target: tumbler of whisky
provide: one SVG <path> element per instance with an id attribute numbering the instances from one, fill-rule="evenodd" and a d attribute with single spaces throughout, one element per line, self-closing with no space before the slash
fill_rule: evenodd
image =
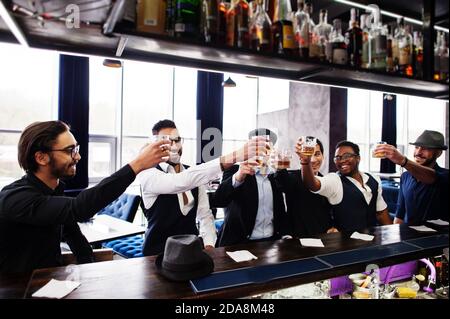
<path id="1" fill-rule="evenodd" d="M 310 136 L 303 136 L 299 138 L 303 141 L 301 153 L 306 156 L 311 156 L 314 154 L 317 141 L 316 137 Z"/>
<path id="2" fill-rule="evenodd" d="M 384 151 L 377 151 L 377 147 L 380 145 L 384 145 L 388 143 L 384 141 L 380 141 L 375 144 L 373 149 L 372 152 L 372 157 L 375 158 L 383 159 L 386 158 L 386 155 Z"/>

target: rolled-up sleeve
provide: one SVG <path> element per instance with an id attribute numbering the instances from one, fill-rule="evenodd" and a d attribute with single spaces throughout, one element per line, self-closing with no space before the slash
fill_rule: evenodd
<path id="1" fill-rule="evenodd" d="M 204 186 L 200 186 L 198 189 L 198 198 L 197 217 L 200 227 L 200 235 L 203 239 L 204 245 L 209 245 L 214 247 L 217 239 L 215 224 L 215 220 L 210 208 L 208 197 Z"/>
<path id="2" fill-rule="evenodd" d="M 175 174 L 167 174 L 155 168 L 148 169 L 138 174 L 138 181 L 140 182 L 144 197 L 145 195 L 150 196 L 164 194 L 176 194 L 185 192 L 199 186 L 204 185 L 213 180 L 219 177 L 221 172 L 220 161 L 218 158 L 209 162 L 190 167 L 182 172 Z"/>
<path id="3" fill-rule="evenodd" d="M 331 205 L 335 205 L 339 204 L 342 200 L 343 196 L 343 189 L 342 182 L 339 176 L 335 173 L 330 173 L 322 177 L 317 175 L 316 177 L 320 182 L 321 186 L 319 190 L 312 193 L 314 193 L 326 197 Z"/>

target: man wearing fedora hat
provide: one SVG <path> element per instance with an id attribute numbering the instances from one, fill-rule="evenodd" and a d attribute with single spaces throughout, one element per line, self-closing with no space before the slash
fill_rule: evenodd
<path id="1" fill-rule="evenodd" d="M 419 225 L 428 220 L 439 219 L 449 220 L 449 208 L 447 198 L 449 190 L 449 170 L 439 166 L 436 161 L 442 154 L 443 150 L 447 150 L 447 146 L 444 141 L 444 137 L 440 132 L 429 130 L 425 130 L 417 139 L 415 142 L 410 144 L 415 146 L 414 155 L 414 161 L 410 160 L 404 155 L 399 152 L 395 146 L 391 145 L 379 145 L 375 151 L 385 152 L 387 158 L 396 164 L 403 167 L 407 170 L 402 174 L 400 182 L 400 188 L 395 223 L 406 223 L 410 225 Z"/>

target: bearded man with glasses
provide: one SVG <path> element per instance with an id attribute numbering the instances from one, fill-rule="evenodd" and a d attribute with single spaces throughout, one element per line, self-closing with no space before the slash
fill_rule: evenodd
<path id="1" fill-rule="evenodd" d="M 68 125 L 61 121 L 34 122 L 22 132 L 18 147 L 18 156 L 19 164 L 26 173 L 24 177 L 4 187 L 0 194 L 0 273 L 26 273 L 38 268 L 54 267 L 62 265 L 62 258 L 60 244 L 63 234 L 79 263 L 92 262 L 92 249 L 78 227 L 77 222 L 87 220 L 122 194 L 133 181 L 138 173 L 163 161 L 169 156 L 168 143 L 164 141 L 153 143 L 144 147 L 136 158 L 112 175 L 104 179 L 97 185 L 81 192 L 74 198 L 64 196 L 64 184 L 61 179 L 73 177 L 76 173 L 76 166 L 81 157 L 79 153 L 80 148 Z"/>
<path id="2" fill-rule="evenodd" d="M 338 172 L 336 173 L 330 173 L 322 177 L 314 175 L 311 163 L 311 157 L 302 153 L 301 140 L 296 147 L 297 153 L 300 156 L 302 168 L 302 176 L 305 186 L 315 193 L 326 197 L 332 207 L 334 227 L 336 231 L 353 231 L 360 230 L 380 224 L 384 225 L 393 223 L 388 214 L 387 205 L 382 196 L 382 191 L 381 182 L 379 178 L 368 173 L 359 171 L 360 153 L 359 146 L 349 141 L 341 141 L 336 146 L 334 161 Z"/>

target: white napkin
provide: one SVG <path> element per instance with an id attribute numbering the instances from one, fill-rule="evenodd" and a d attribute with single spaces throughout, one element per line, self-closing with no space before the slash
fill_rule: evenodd
<path id="1" fill-rule="evenodd" d="M 362 234 L 358 232 L 353 232 L 353 233 L 350 237 L 350 238 L 363 240 L 366 241 L 372 241 L 374 239 L 374 235 Z"/>
<path id="2" fill-rule="evenodd" d="M 53 298 L 60 299 L 64 297 L 70 293 L 75 289 L 82 283 L 74 281 L 62 281 L 51 279 L 48 283 L 33 294 L 32 293 L 32 297 L 36 297 Z"/>
<path id="3" fill-rule="evenodd" d="M 108 225 L 106 225 L 100 222 L 94 220 L 91 227 L 95 230 L 102 233 L 109 233 L 110 230 Z"/>
<path id="4" fill-rule="evenodd" d="M 417 231 L 424 232 L 435 232 L 437 231 L 433 229 L 426 226 L 420 225 L 422 226 L 408 226 L 411 228 Z"/>
<path id="5" fill-rule="evenodd" d="M 302 246 L 307 247 L 324 247 L 323 242 L 320 240 L 322 239 L 308 238 L 300 238 L 300 242 Z"/>
<path id="6" fill-rule="evenodd" d="M 254 259 L 259 259 L 247 250 L 239 250 L 241 251 L 227 252 L 226 252 L 233 260 L 237 262 L 248 261 Z"/>
<path id="7" fill-rule="evenodd" d="M 438 225 L 444 226 L 448 226 L 449 224 L 449 222 L 439 219 L 435 220 L 429 220 L 426 222 L 432 223 Z"/>

